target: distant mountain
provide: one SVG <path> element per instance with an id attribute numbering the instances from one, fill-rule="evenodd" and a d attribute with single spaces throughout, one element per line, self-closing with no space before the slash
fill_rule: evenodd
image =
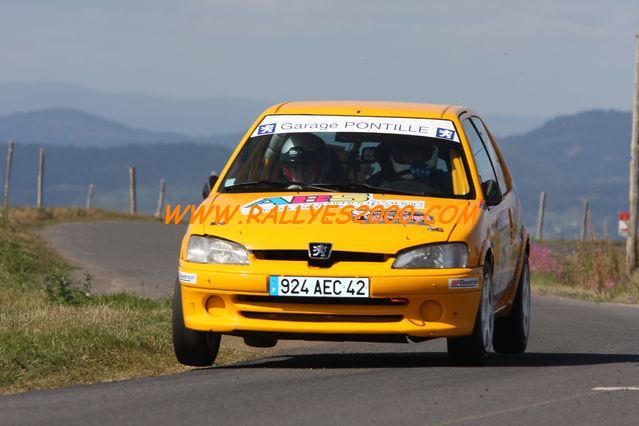
<path id="1" fill-rule="evenodd" d="M 30 112 L 16 113 L 5 116 L 0 116 L 0 141 L 15 140 L 23 144 L 33 144 L 53 146 L 60 146 L 103 147 L 136 144 L 159 144 L 188 142 L 207 143 L 234 146 L 241 136 L 239 134 L 233 135 L 228 135 L 192 137 L 177 133 L 148 131 L 129 127 L 117 122 L 76 110 L 63 108 L 54 108 Z"/>
<path id="2" fill-rule="evenodd" d="M 15 113 L 5 116 L 0 116 L 0 140 L 14 139 L 24 143 L 51 145 L 100 146 L 113 146 L 127 144 L 168 143 L 186 141 L 188 137 L 175 133 L 163 133 L 131 128 L 114 121 L 105 119 L 76 110 L 63 108 L 55 108 L 31 112 Z"/>
<path id="3" fill-rule="evenodd" d="M 607 110 L 595 110 L 555 118 L 536 129 L 525 134 L 498 139 L 499 144 L 507 160 L 522 198 L 527 221 L 531 231 L 535 230 L 539 195 L 542 190 L 547 192 L 546 224 L 544 228 L 545 237 L 573 237 L 579 233 L 583 200 L 589 199 L 591 211 L 591 221 L 601 235 L 605 221 L 611 233 L 616 235 L 618 211 L 628 210 L 628 180 L 631 121 L 631 113 Z"/>
<path id="4" fill-rule="evenodd" d="M 253 99 L 225 99 L 221 98 L 205 99 L 185 99 L 133 94 L 116 94 L 103 92 L 65 83 L 0 83 L 0 114 L 5 114 L 61 107 L 79 110 L 123 123 L 128 126 L 163 132 L 178 132 L 191 136 L 214 134 L 231 134 L 244 133 L 260 112 L 276 101 Z"/>
<path id="5" fill-rule="evenodd" d="M 79 110 L 120 122 L 128 126 L 163 132 L 178 132 L 189 136 L 215 134 L 235 134 L 244 133 L 260 113 L 269 106 L 288 99 L 262 99 L 258 92 L 253 99 L 223 99 L 219 98 L 185 99 L 133 94 L 114 94 L 63 83 L 0 83 L 0 115 L 21 112 L 61 107 Z M 486 116 L 495 134 L 501 136 L 524 133 L 543 123 L 544 117 L 535 117 L 499 114 Z"/>

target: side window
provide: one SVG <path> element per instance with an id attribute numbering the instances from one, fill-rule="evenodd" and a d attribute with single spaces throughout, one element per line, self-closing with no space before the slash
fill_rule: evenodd
<path id="1" fill-rule="evenodd" d="M 497 181 L 497 179 L 487 152 L 477 131 L 469 119 L 465 119 L 462 123 L 465 134 L 469 142 L 475 161 L 481 184 L 491 179 L 492 180 Z"/>
<path id="2" fill-rule="evenodd" d="M 477 117 L 471 117 L 472 122 L 475 126 L 483 141 L 494 168 L 501 192 L 505 194 L 508 190 L 507 182 L 500 161 L 493 144 L 481 120 Z"/>

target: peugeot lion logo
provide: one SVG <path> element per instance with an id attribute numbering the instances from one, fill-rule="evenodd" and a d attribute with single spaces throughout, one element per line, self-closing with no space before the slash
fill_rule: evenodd
<path id="1" fill-rule="evenodd" d="M 332 243 L 309 243 L 309 247 L 308 252 L 310 259 L 329 259 L 332 251 Z"/>

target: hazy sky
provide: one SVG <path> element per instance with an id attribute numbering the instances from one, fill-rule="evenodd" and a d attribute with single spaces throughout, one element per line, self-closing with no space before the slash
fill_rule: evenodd
<path id="1" fill-rule="evenodd" d="M 112 92 L 131 92 L 182 97 L 234 97 L 279 100 L 323 98 L 404 100 L 444 103 L 465 103 L 487 113 L 546 116 L 597 107 L 630 110 L 632 100 L 635 28 L 639 9 L 633 0 L 502 0 L 413 1 L 347 0 L 180 0 L 0 0 L 0 81 L 61 81 Z"/>

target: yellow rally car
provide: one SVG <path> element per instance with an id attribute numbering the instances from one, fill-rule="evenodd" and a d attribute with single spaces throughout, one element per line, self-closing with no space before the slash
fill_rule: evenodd
<path id="1" fill-rule="evenodd" d="M 266 110 L 248 131 L 219 177 L 211 175 L 203 190 L 204 201 L 183 239 L 173 306 L 173 342 L 178 361 L 186 365 L 207 366 L 215 361 L 222 334 L 241 336 L 250 346 L 271 347 L 280 339 L 397 342 L 419 341 L 446 336 L 451 363 L 480 365 L 491 348 L 500 353 L 521 353 L 526 349 L 530 322 L 529 239 L 523 220 L 519 199 L 506 163 L 484 123 L 475 112 L 467 107 L 385 102 L 296 102 L 277 105 Z"/>

